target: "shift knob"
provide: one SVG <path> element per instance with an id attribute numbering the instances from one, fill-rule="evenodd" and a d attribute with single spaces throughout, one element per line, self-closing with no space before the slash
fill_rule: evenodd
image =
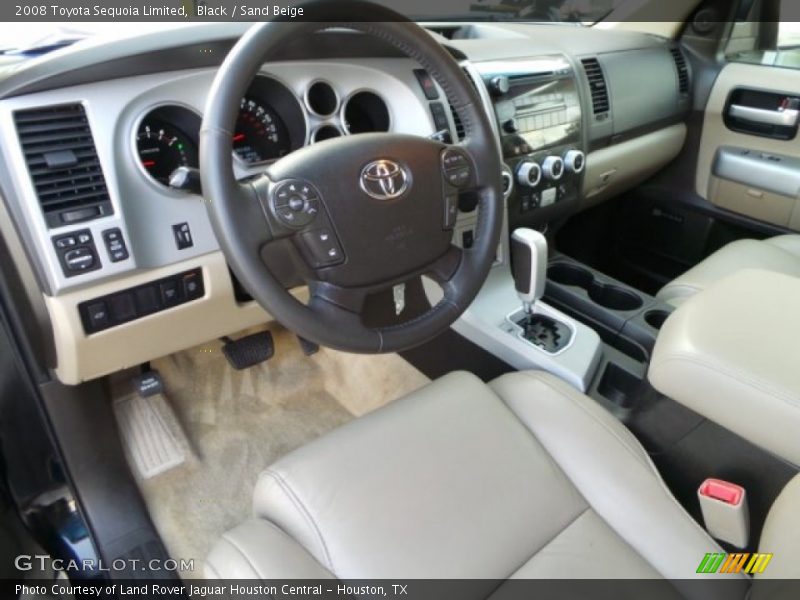
<path id="1" fill-rule="evenodd" d="M 511 244 L 513 274 L 516 290 L 522 302 L 526 313 L 530 313 L 534 303 L 541 299 L 545 290 L 548 254 L 547 241 L 542 233 L 528 228 L 518 228 L 512 233 Z"/>

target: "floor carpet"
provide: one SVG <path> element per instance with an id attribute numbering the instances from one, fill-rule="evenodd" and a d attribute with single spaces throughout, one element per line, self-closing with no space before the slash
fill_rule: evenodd
<path id="1" fill-rule="evenodd" d="M 195 559 L 195 572 L 181 574 L 185 577 L 202 577 L 202 561 L 221 533 L 250 517 L 252 491 L 258 474 L 274 460 L 326 432 L 422 386 L 429 380 L 397 355 L 368 356 L 354 355 L 323 349 L 311 357 L 303 355 L 296 337 L 282 328 L 271 327 L 277 348 L 275 358 L 244 371 L 233 370 L 222 355 L 220 342 L 213 342 L 152 362 L 165 381 L 165 394 L 172 411 L 164 420 L 179 423 L 186 436 L 182 441 L 189 457 L 183 464 L 149 479 L 139 478 L 140 487 L 155 525 L 173 558 Z"/>

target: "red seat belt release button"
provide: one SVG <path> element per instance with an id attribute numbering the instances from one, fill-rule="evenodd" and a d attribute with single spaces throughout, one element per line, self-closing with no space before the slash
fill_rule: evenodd
<path id="1" fill-rule="evenodd" d="M 746 548 L 749 538 L 749 514 L 746 491 L 742 486 L 718 479 L 707 479 L 700 486 L 698 490 L 698 496 L 706 528 L 710 535 L 719 540 L 730 544 L 738 548 Z"/>

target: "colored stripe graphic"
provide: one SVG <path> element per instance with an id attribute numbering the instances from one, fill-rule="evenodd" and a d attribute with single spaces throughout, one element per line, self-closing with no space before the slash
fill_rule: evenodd
<path id="1" fill-rule="evenodd" d="M 707 553 L 703 558 L 696 571 L 697 573 L 706 574 L 712 574 L 716 573 L 725 574 L 733 574 L 742 572 L 750 574 L 763 573 L 773 556 L 773 554 L 759 553 L 734 553 L 730 554 L 722 553 Z"/>

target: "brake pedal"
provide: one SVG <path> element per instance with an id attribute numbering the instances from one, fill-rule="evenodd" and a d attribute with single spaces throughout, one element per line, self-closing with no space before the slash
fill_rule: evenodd
<path id="1" fill-rule="evenodd" d="M 297 338 L 300 344 L 302 350 L 305 356 L 311 356 L 317 353 L 320 349 L 319 345 L 304 338 L 298 335 Z"/>
<path id="2" fill-rule="evenodd" d="M 241 370 L 246 369 L 268 360 L 274 356 L 275 349 L 272 334 L 268 331 L 263 331 L 235 340 L 224 338 L 225 343 L 221 350 L 232 367 L 237 370 Z"/>

